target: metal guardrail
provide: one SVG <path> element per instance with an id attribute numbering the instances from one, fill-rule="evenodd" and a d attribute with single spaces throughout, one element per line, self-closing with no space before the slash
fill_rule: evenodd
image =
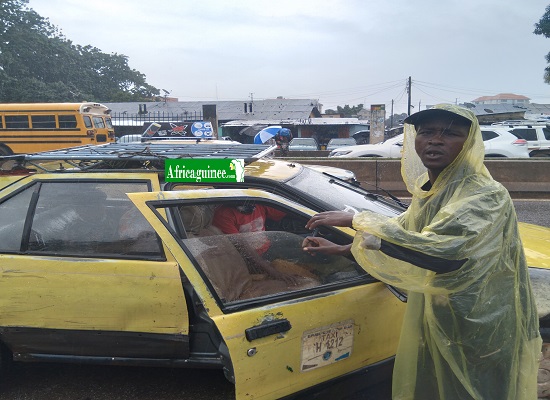
<path id="1" fill-rule="evenodd" d="M 494 179 L 503 184 L 510 193 L 513 198 L 550 199 L 550 158 L 532 158 L 528 159 L 494 159 L 486 160 L 485 164 Z M 316 164 L 346 169 L 354 172 L 358 181 L 368 183 L 365 188 L 372 190 L 373 186 L 385 189 L 399 196 L 405 196 L 409 195 L 401 176 L 401 163 L 400 159 L 352 158 L 331 158 L 320 156 L 322 157 L 290 157 L 285 159 L 304 164 Z"/>

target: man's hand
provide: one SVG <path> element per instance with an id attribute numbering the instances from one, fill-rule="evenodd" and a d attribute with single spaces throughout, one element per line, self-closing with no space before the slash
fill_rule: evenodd
<path id="1" fill-rule="evenodd" d="M 348 227 L 352 227 L 352 222 L 354 215 L 353 213 L 342 211 L 325 211 L 327 212 L 322 212 L 315 215 L 307 222 L 305 227 L 311 230 L 317 227 L 322 225 L 331 226 Z"/>
<path id="2" fill-rule="evenodd" d="M 303 250 L 314 256 L 318 253 L 326 255 L 346 255 L 350 254 L 351 248 L 351 244 L 347 245 L 339 245 L 332 242 L 324 238 L 318 237 L 308 237 L 304 239 L 302 244 Z"/>

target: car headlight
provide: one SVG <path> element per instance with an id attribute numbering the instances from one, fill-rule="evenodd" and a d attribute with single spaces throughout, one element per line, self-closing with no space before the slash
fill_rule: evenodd
<path id="1" fill-rule="evenodd" d="M 337 151 L 339 150 L 333 150 L 330 154 L 329 152 L 329 157 L 336 157 L 346 155 L 350 153 L 352 151 L 350 150 L 343 150 Z"/>

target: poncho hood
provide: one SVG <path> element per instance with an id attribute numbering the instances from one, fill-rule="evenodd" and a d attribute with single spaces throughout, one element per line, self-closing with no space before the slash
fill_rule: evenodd
<path id="1" fill-rule="evenodd" d="M 403 150 L 401 169 L 402 176 L 408 190 L 411 194 L 422 197 L 429 197 L 444 187 L 450 182 L 463 179 L 467 175 L 480 174 L 490 178 L 490 174 L 484 164 L 485 149 L 478 120 L 470 110 L 450 104 L 439 104 L 430 109 L 412 115 L 405 120 Z M 439 110 L 453 114 L 471 121 L 469 134 L 461 152 L 458 156 L 439 176 L 432 186 L 431 190 L 425 191 L 420 188 L 428 181 L 427 170 L 422 163 L 415 149 L 415 141 L 416 133 L 415 124 L 418 120 L 420 114 L 432 112 Z"/>

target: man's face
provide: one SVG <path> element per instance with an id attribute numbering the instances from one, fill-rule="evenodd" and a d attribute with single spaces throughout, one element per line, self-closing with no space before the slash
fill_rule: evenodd
<path id="1" fill-rule="evenodd" d="M 469 127 L 460 122 L 453 121 L 452 117 L 436 117 L 421 123 L 417 128 L 417 134 L 415 140 L 415 149 L 425 167 L 428 169 L 430 180 L 433 182 L 437 177 L 458 155 L 462 149 L 469 133 Z"/>

